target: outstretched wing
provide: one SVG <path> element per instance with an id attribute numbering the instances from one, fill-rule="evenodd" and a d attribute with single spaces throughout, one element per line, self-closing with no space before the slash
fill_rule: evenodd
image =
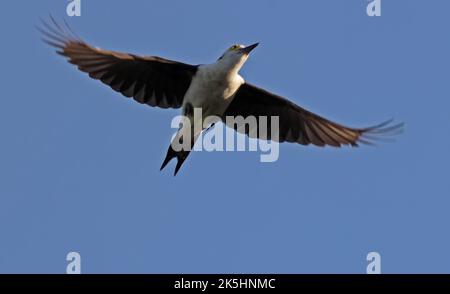
<path id="1" fill-rule="evenodd" d="M 313 144 L 317 146 L 323 146 L 327 145 L 338 147 L 345 145 L 358 146 L 358 143 L 372 144 L 374 140 L 383 140 L 388 136 L 397 134 L 402 130 L 403 124 L 390 125 L 392 121 L 388 121 L 378 125 L 366 128 L 359 129 L 346 127 L 328 120 L 306 110 L 286 99 L 252 85 L 246 83 L 240 87 L 225 113 L 223 119 L 226 123 L 226 116 L 236 117 L 241 116 L 245 118 L 252 116 L 256 118 L 257 122 L 256 128 L 259 128 L 259 121 L 261 116 L 267 117 L 267 130 L 253 129 L 235 124 L 228 126 L 233 128 L 239 132 L 253 137 L 252 134 L 257 134 L 257 138 L 268 139 L 276 139 L 271 137 L 271 116 L 277 116 L 279 120 L 278 142 L 293 142 L 305 145 Z"/>
<path id="2" fill-rule="evenodd" d="M 79 70 L 88 73 L 91 78 L 101 81 L 126 97 L 132 97 L 138 102 L 165 108 L 177 108 L 181 107 L 184 96 L 198 67 L 154 56 L 142 56 L 99 49 L 91 46 L 76 36 L 67 25 L 63 27 L 52 19 L 52 25 L 43 21 L 43 28 L 38 28 L 43 35 L 43 41 L 57 49 L 57 53 L 67 58 L 69 62 L 77 66 Z"/>

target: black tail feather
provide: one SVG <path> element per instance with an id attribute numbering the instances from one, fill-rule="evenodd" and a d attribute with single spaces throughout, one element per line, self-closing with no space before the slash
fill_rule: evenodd
<path id="1" fill-rule="evenodd" d="M 169 162 L 175 157 L 176 157 L 176 155 L 171 147 L 172 146 L 170 146 L 167 153 L 166 157 L 160 169 L 161 172 Z"/>
<path id="2" fill-rule="evenodd" d="M 177 164 L 175 168 L 174 176 L 178 175 L 177 174 L 184 162 L 187 158 L 190 152 L 191 151 L 180 150 L 182 151 L 176 151 L 172 148 L 171 144 L 168 149 L 166 157 L 160 169 L 161 170 L 163 170 L 168 163 L 174 158 L 177 158 Z"/>
<path id="3" fill-rule="evenodd" d="M 177 174 L 184 162 L 187 158 L 190 152 L 191 151 L 183 151 L 179 153 L 179 156 L 177 156 L 177 164 L 175 168 L 174 175 L 175 177 Z"/>

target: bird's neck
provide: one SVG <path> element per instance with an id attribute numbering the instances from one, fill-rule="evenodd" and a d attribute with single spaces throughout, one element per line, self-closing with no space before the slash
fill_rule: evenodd
<path id="1" fill-rule="evenodd" d="M 230 59 L 222 59 L 213 64 L 217 71 L 222 73 L 224 76 L 233 77 L 237 75 L 238 75 L 239 71 L 242 67 L 244 63 L 243 61 L 238 61 Z"/>

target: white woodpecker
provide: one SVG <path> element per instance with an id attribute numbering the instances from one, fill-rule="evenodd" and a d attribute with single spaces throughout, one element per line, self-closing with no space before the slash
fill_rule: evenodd
<path id="1" fill-rule="evenodd" d="M 61 26 L 51 17 L 51 23 L 42 22 L 43 26 L 38 28 L 43 35 L 43 40 L 57 49 L 57 53 L 65 57 L 80 70 L 89 74 L 91 78 L 99 80 L 114 90 L 143 104 L 165 108 L 182 108 L 182 114 L 192 120 L 194 107 L 202 109 L 203 118 L 210 116 L 218 116 L 226 123 L 225 117 L 254 117 L 258 120 L 262 117 L 266 117 L 269 128 L 271 117 L 278 117 L 279 126 L 276 141 L 298 143 L 303 145 L 330 146 L 339 147 L 346 145 L 357 147 L 358 143 L 371 144 L 376 140 L 397 134 L 402 130 L 403 124 L 391 124 L 392 120 L 373 126 L 364 128 L 350 128 L 321 117 L 303 108 L 284 98 L 257 87 L 248 83 L 239 75 L 239 71 L 247 60 L 251 51 L 257 47 L 258 43 L 249 46 L 233 45 L 214 63 L 201 65 L 192 65 L 154 56 L 142 56 L 105 50 L 93 47 L 75 35 L 66 22 Z M 161 171 L 173 158 L 177 158 L 176 174 L 190 153 L 190 149 L 175 151 L 171 144 L 161 167 Z M 254 130 L 234 124 L 228 126 L 246 135 L 255 134 Z M 270 140 L 270 133 L 266 130 L 256 130 L 257 138 Z M 191 149 L 199 134 L 191 131 Z M 173 140 L 183 140 L 182 127 Z"/>

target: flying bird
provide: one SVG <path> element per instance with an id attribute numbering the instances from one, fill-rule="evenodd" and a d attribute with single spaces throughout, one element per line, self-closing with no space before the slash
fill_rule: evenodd
<path id="1" fill-rule="evenodd" d="M 193 120 L 193 108 L 202 108 L 203 117 L 218 116 L 226 123 L 226 116 L 235 117 L 239 116 L 246 117 L 253 116 L 258 120 L 262 117 L 268 118 L 267 124 L 270 128 L 270 117 L 278 117 L 279 125 L 278 138 L 271 138 L 268 131 L 256 130 L 256 138 L 307 145 L 340 147 L 344 145 L 356 147 L 359 143 L 372 144 L 374 140 L 385 138 L 401 131 L 403 124 L 393 124 L 391 120 L 374 126 L 363 128 L 350 128 L 326 119 L 307 110 L 286 99 L 246 82 L 239 73 L 250 54 L 258 45 L 258 43 L 248 46 L 234 45 L 227 49 L 219 59 L 211 64 L 192 65 L 155 56 L 143 56 L 106 50 L 91 46 L 76 35 L 66 23 L 60 25 L 51 17 L 51 23 L 42 22 L 43 26 L 37 27 L 43 35 L 43 41 L 57 49 L 57 53 L 65 57 L 81 71 L 109 86 L 114 90 L 143 104 L 163 108 L 180 108 L 183 115 Z M 174 175 L 176 175 L 189 154 L 190 150 L 175 150 L 171 142 L 162 165 L 161 171 L 173 158 L 177 159 Z M 251 137 L 254 133 L 251 129 L 234 124 L 228 126 Z M 173 140 L 183 140 L 184 131 L 180 128 Z M 191 148 L 200 133 L 191 132 Z M 201 131 L 208 130 L 204 127 Z"/>

